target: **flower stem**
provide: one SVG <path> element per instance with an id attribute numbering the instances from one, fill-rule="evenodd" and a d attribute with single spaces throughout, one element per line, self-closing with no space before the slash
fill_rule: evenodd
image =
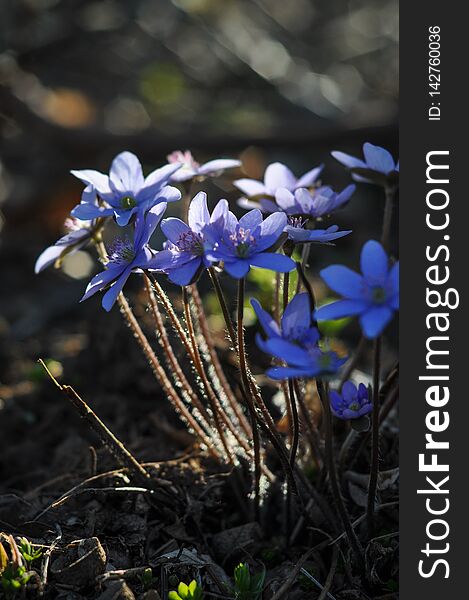
<path id="1" fill-rule="evenodd" d="M 385 203 L 382 228 L 381 242 L 386 251 L 388 250 L 389 242 L 392 220 L 394 201 L 395 195 L 397 188 L 396 186 L 391 186 L 387 185 L 385 188 Z"/>
<path id="2" fill-rule="evenodd" d="M 250 393 L 250 384 L 247 366 L 246 355 L 244 341 L 244 327 L 243 323 L 244 311 L 245 281 L 243 277 L 238 283 L 237 328 L 237 344 L 240 370 L 244 389 L 246 390 L 246 397 L 251 420 L 251 424 L 253 436 L 254 454 L 255 459 L 254 470 L 255 479 L 254 492 L 254 508 L 256 521 L 258 520 L 260 493 L 260 479 L 261 473 L 260 450 L 260 441 L 256 413 L 254 402 Z"/>
<path id="3" fill-rule="evenodd" d="M 324 413 L 325 431 L 325 441 L 326 461 L 328 465 L 329 477 L 333 497 L 346 534 L 360 569 L 364 570 L 364 561 L 363 550 L 359 540 L 352 526 L 348 512 L 343 499 L 341 493 L 333 451 L 333 442 L 332 419 L 329 396 L 327 386 L 321 379 L 317 379 L 316 382 L 317 389 L 322 405 Z"/>
<path id="4" fill-rule="evenodd" d="M 205 372 L 201 359 L 196 340 L 191 313 L 187 286 L 182 286 L 184 311 L 186 323 L 189 333 L 194 357 L 196 370 L 201 379 L 213 413 L 215 422 L 215 426 L 229 462 L 232 464 L 234 463 L 232 449 L 230 448 L 220 421 L 220 409 L 215 395 Z"/>
<path id="5" fill-rule="evenodd" d="M 379 411 L 380 413 L 379 398 L 380 364 L 381 360 L 381 338 L 379 337 L 374 340 L 373 357 L 373 392 L 372 415 L 372 437 L 371 458 L 370 475 L 368 491 L 367 512 L 367 518 L 368 534 L 371 539 L 374 535 L 374 521 L 375 503 L 377 486 L 379 469 Z"/>
<path id="6" fill-rule="evenodd" d="M 289 379 L 288 382 L 286 398 L 288 404 L 290 408 L 289 412 L 291 433 L 290 464 L 293 468 L 296 458 L 299 442 L 299 422 L 298 411 L 296 403 L 293 380 Z M 284 274 L 283 287 L 283 313 L 286 309 L 289 301 L 289 291 L 290 275 L 288 272 Z"/>

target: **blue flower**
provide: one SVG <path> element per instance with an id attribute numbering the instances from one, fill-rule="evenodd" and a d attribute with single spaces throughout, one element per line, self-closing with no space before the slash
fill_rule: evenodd
<path id="1" fill-rule="evenodd" d="M 85 191 L 80 204 L 73 209 L 71 215 L 81 219 L 86 220 L 104 216 L 114 216 L 118 225 L 123 226 L 127 225 L 134 214 L 145 212 L 158 203 L 165 203 L 179 200 L 181 196 L 179 189 L 167 185 L 171 175 L 181 167 L 180 163 L 166 165 L 154 171 L 144 178 L 141 165 L 137 157 L 129 152 L 121 152 L 112 162 L 109 176 L 93 170 L 71 171 L 74 175 L 86 184 Z M 93 197 L 97 195 L 104 202 L 104 206 L 97 206 Z"/>
<path id="2" fill-rule="evenodd" d="M 380 335 L 383 330 L 399 307 L 399 263 L 394 264 L 390 269 L 387 254 L 380 243 L 373 241 L 368 241 L 363 247 L 361 254 L 361 275 L 344 266 L 336 265 L 325 268 L 320 272 L 321 276 L 331 289 L 345 298 L 341 300 L 321 307 L 317 310 L 316 316 L 317 320 L 331 320 L 358 315 L 361 327 L 365 336 L 372 339 Z"/>
<path id="3" fill-rule="evenodd" d="M 239 205 L 247 209 L 258 208 L 264 212 L 277 212 L 278 208 L 273 200 L 278 189 L 284 188 L 292 192 L 299 188 L 305 188 L 312 187 L 316 182 L 323 169 L 324 165 L 321 165 L 309 171 L 297 179 L 290 169 L 281 163 L 277 162 L 268 165 L 265 172 L 263 182 L 252 179 L 245 178 L 234 181 L 232 184 L 248 197 L 242 198 L 238 201 Z"/>
<path id="4" fill-rule="evenodd" d="M 347 381 L 343 384 L 342 393 L 335 391 L 330 391 L 330 402 L 332 411 L 335 416 L 344 420 L 359 418 L 371 412 L 372 408 L 372 404 L 369 395 L 368 389 L 363 383 L 359 384 L 358 389 L 351 381 Z"/>
<path id="5" fill-rule="evenodd" d="M 165 249 L 157 254 L 149 264 L 149 270 L 155 270 L 164 271 L 172 282 L 179 285 L 187 285 L 194 281 L 203 269 L 211 266 L 212 262 L 206 255 L 208 250 L 213 250 L 214 242 L 222 232 L 228 208 L 227 200 L 220 200 L 210 216 L 207 205 L 207 196 L 205 192 L 199 192 L 192 200 L 189 208 L 188 225 L 178 218 L 167 218 L 162 221 L 161 228 L 169 241 L 165 245 Z"/>
<path id="6" fill-rule="evenodd" d="M 288 235 L 288 238 L 297 244 L 304 243 L 314 243 L 329 244 L 333 241 L 351 233 L 351 230 L 340 231 L 337 225 L 330 226 L 326 229 L 306 229 L 307 222 L 302 217 L 289 217 L 285 231 Z"/>
<path id="7" fill-rule="evenodd" d="M 75 253 L 84 247 L 89 242 L 98 227 L 94 221 L 80 221 L 74 218 L 67 218 L 64 225 L 68 232 L 53 245 L 45 249 L 36 260 L 35 267 L 35 273 L 37 274 L 53 264 L 60 266 L 61 261 L 66 255 Z"/>
<path id="8" fill-rule="evenodd" d="M 287 223 L 287 216 L 282 213 L 275 213 L 263 220 L 261 210 L 255 209 L 245 214 L 239 221 L 231 211 L 227 213 L 221 231 L 211 231 L 213 238 L 214 249 L 205 255 L 212 262 L 223 261 L 225 270 L 234 278 L 240 279 L 246 276 L 252 266 L 269 269 L 278 272 L 291 272 L 295 267 L 294 261 L 285 255 L 267 251 L 281 241 L 281 237 Z"/>
<path id="9" fill-rule="evenodd" d="M 333 352 L 321 350 L 318 344 L 320 337 L 318 329 L 312 325 L 312 313 L 308 294 L 302 293 L 296 295 L 286 307 L 279 326 L 272 316 L 263 309 L 257 300 L 252 299 L 251 303 L 254 309 L 266 336 L 265 340 L 258 334 L 255 339 L 260 349 L 276 358 L 284 361 L 287 366 L 272 367 L 267 371 L 267 375 L 276 380 L 295 377 L 315 377 L 335 373 L 347 359 L 341 359 Z"/>
<path id="10" fill-rule="evenodd" d="M 396 184 L 398 179 L 399 169 L 399 160 L 396 164 L 390 153 L 385 149 L 367 142 L 363 146 L 364 161 L 339 151 L 335 151 L 331 152 L 332 156 L 341 163 L 351 170 L 353 179 L 360 182 L 375 183 L 382 185 Z"/>
<path id="11" fill-rule="evenodd" d="M 146 269 L 149 262 L 154 256 L 154 251 L 150 249 L 148 245 L 150 238 L 168 206 L 164 203 L 159 203 L 148 211 L 147 215 L 139 214 L 136 221 L 133 243 L 127 239 L 117 239 L 108 251 L 108 262 L 105 270 L 94 276 L 88 285 L 81 301 L 86 300 L 97 292 L 109 288 L 103 296 L 102 305 L 106 311 L 110 311 L 127 280 L 132 272 L 138 272 L 142 269 Z"/>
<path id="12" fill-rule="evenodd" d="M 338 209 L 343 207 L 350 199 L 356 188 L 353 184 L 346 187 L 342 192 L 338 193 L 334 192 L 330 187 L 324 186 L 311 191 L 304 188 L 297 189 L 293 193 L 285 188 L 278 189 L 275 195 L 275 199 L 277 207 L 276 210 L 281 210 L 290 215 L 303 215 L 312 217 L 316 219 L 330 214 Z"/>
<path id="13" fill-rule="evenodd" d="M 190 151 L 175 151 L 166 157 L 168 162 L 173 164 L 177 163 L 181 165 L 181 168 L 171 175 L 170 180 L 174 182 L 182 182 L 190 180 L 194 178 L 204 178 L 210 176 L 219 176 L 225 169 L 240 167 L 242 163 L 238 160 L 232 159 L 217 159 L 209 161 L 201 165 L 195 161 Z"/>

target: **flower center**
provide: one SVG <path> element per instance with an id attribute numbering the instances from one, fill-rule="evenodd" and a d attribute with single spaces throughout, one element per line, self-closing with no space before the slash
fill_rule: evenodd
<path id="1" fill-rule="evenodd" d="M 181 234 L 178 239 L 176 244 L 179 250 L 183 252 L 187 252 L 197 256 L 201 256 L 204 252 L 203 237 L 199 234 L 192 231 L 188 231 Z"/>
<path id="2" fill-rule="evenodd" d="M 302 217 L 294 216 L 289 216 L 288 219 L 288 224 L 294 228 L 303 229 L 308 220 Z"/>
<path id="3" fill-rule="evenodd" d="M 372 288 L 371 293 L 372 299 L 375 304 L 384 304 L 387 298 L 386 290 L 381 286 L 376 286 Z"/>
<path id="4" fill-rule="evenodd" d="M 237 227 L 236 232 L 230 235 L 230 240 L 236 248 L 237 255 L 242 258 L 246 258 L 249 253 L 250 246 L 254 245 L 256 240 L 252 234 L 250 229 L 245 229 L 241 227 Z"/>
<path id="5" fill-rule="evenodd" d="M 117 238 L 112 244 L 109 249 L 108 254 L 108 258 L 110 263 L 117 265 L 128 264 L 135 258 L 136 254 L 135 250 L 133 245 L 128 238 L 123 239 Z"/>
<path id="6" fill-rule="evenodd" d="M 332 357 L 328 354 L 322 353 L 320 356 L 318 361 L 320 366 L 323 370 L 325 370 L 329 369 L 332 365 Z"/>
<path id="7" fill-rule="evenodd" d="M 358 411 L 360 408 L 360 404 L 357 402 L 352 402 L 349 406 L 348 408 L 353 411 Z"/>
<path id="8" fill-rule="evenodd" d="M 136 200 L 131 196 L 129 195 L 125 196 L 120 199 L 120 204 L 122 209 L 127 210 L 134 208 L 137 204 Z"/>

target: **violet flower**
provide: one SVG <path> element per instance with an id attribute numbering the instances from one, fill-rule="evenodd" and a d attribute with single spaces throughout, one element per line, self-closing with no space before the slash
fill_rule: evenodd
<path id="1" fill-rule="evenodd" d="M 170 176 L 171 182 L 184 182 L 196 178 L 204 178 L 210 176 L 214 177 L 220 175 L 225 169 L 240 167 L 242 163 L 238 160 L 232 159 L 217 159 L 209 161 L 201 165 L 193 157 L 191 152 L 187 150 L 185 152 L 179 151 L 175 151 L 167 156 L 168 163 L 173 164 L 180 164 L 181 168 Z"/>
<path id="2" fill-rule="evenodd" d="M 358 388 L 350 381 L 346 381 L 343 385 L 341 393 L 333 390 L 330 391 L 330 401 L 331 409 L 334 415 L 342 420 L 357 419 L 371 412 L 372 408 L 372 404 L 369 395 L 369 390 L 363 383 L 359 384 Z"/>
<path id="3" fill-rule="evenodd" d="M 311 243 L 330 244 L 331 242 L 350 234 L 352 230 L 345 230 L 339 231 L 339 227 L 337 225 L 333 225 L 325 229 L 307 229 L 307 221 L 301 217 L 289 217 L 284 232 L 288 234 L 288 238 L 296 244 L 307 243 Z"/>
<path id="4" fill-rule="evenodd" d="M 266 337 L 265 341 L 260 335 L 256 335 L 256 342 L 260 349 L 276 358 L 284 361 L 287 365 L 272 367 L 267 371 L 267 375 L 274 379 L 279 380 L 295 377 L 314 377 L 334 374 L 342 365 L 346 359 L 340 359 L 335 352 L 321 350 L 318 344 L 320 337 L 319 331 L 313 324 L 310 300 L 307 293 L 299 293 L 289 303 L 284 312 L 279 326 L 273 317 L 263 309 L 257 300 L 252 298 L 251 302 Z"/>
<path id="5" fill-rule="evenodd" d="M 70 217 L 65 220 L 64 226 L 69 231 L 53 245 L 45 249 L 36 260 L 34 272 L 37 274 L 53 264 L 58 267 L 65 256 L 75 253 L 87 245 L 98 227 L 94 221 L 80 221 L 74 217 Z"/>
<path id="6" fill-rule="evenodd" d="M 278 208 L 273 200 L 277 192 L 280 188 L 284 188 L 292 192 L 299 188 L 305 188 L 312 187 L 316 182 L 324 167 L 324 164 L 316 167 L 297 178 L 287 166 L 281 163 L 277 162 L 268 165 L 265 172 L 263 182 L 252 179 L 245 178 L 236 180 L 232 184 L 248 197 L 242 198 L 237 203 L 242 207 L 248 209 L 259 208 L 261 211 L 271 213 L 278 211 Z"/>
<path id="7" fill-rule="evenodd" d="M 116 300 L 118 295 L 122 290 L 130 274 L 147 268 L 150 260 L 154 257 L 154 251 L 150 249 L 148 245 L 150 238 L 163 215 L 167 207 L 166 203 L 159 203 L 148 211 L 145 215 L 139 214 L 136 221 L 133 243 L 127 239 L 117 239 L 108 251 L 108 262 L 105 270 L 94 276 L 88 285 L 81 301 L 86 300 L 97 292 L 107 289 L 102 300 L 102 306 L 106 311 L 110 311 Z"/>
<path id="8" fill-rule="evenodd" d="M 394 314 L 399 308 L 399 262 L 389 268 L 389 259 L 381 243 L 371 240 L 364 245 L 361 254 L 361 275 L 342 265 L 333 265 L 323 269 L 320 273 L 327 285 L 334 291 L 342 295 L 343 299 L 323 306 L 318 309 L 316 315 L 317 320 L 333 320 L 351 316 L 358 316 L 365 337 L 373 339 L 380 335 Z"/>
<path id="9" fill-rule="evenodd" d="M 188 225 L 178 218 L 170 217 L 162 221 L 161 228 L 168 240 L 163 251 L 159 252 L 150 262 L 148 266 L 149 270 L 164 271 L 172 282 L 180 286 L 188 285 L 195 280 L 204 268 L 210 267 L 213 261 L 207 258 L 207 251 L 213 250 L 213 240 L 222 234 L 223 227 L 228 209 L 228 202 L 223 199 L 219 201 L 210 216 L 207 205 L 207 196 L 205 192 L 199 192 L 191 201 L 188 214 Z"/>
<path id="10" fill-rule="evenodd" d="M 133 215 L 144 212 L 159 203 L 175 202 L 181 198 L 181 193 L 177 188 L 167 185 L 170 178 L 182 165 L 178 164 L 166 165 L 154 171 L 144 178 L 141 165 L 137 157 L 129 152 L 123 152 L 116 156 L 112 163 L 109 176 L 93 170 L 72 171 L 71 173 L 87 185 L 81 203 L 72 210 L 71 215 L 83 220 L 88 220 L 103 216 L 114 216 L 118 225 L 123 226 L 128 224 Z M 104 202 L 104 206 L 98 206 L 90 199 L 94 192 Z"/>
<path id="11" fill-rule="evenodd" d="M 224 269 L 233 277 L 237 279 L 245 278 L 251 266 L 269 269 L 278 272 L 289 272 L 295 268 L 295 262 L 290 258 L 280 253 L 268 252 L 280 241 L 287 223 L 287 216 L 282 213 L 275 213 L 263 220 L 261 211 L 256 209 L 245 214 L 239 221 L 231 211 L 227 213 L 221 232 L 212 231 L 213 250 L 206 253 L 207 258 L 211 261 L 223 261 Z"/>
<path id="12" fill-rule="evenodd" d="M 374 183 L 385 186 L 397 184 L 399 172 L 399 161 L 395 162 L 391 154 L 384 148 L 366 142 L 363 146 L 364 161 L 355 157 L 339 151 L 332 151 L 331 155 L 350 170 L 353 179 L 359 182 Z"/>
<path id="13" fill-rule="evenodd" d="M 275 195 L 276 206 L 276 210 L 282 210 L 289 215 L 302 215 L 312 217 L 316 219 L 330 214 L 338 209 L 343 207 L 350 199 L 356 188 L 353 184 L 348 186 L 339 193 L 334 192 L 330 187 L 326 186 L 310 191 L 304 188 L 300 188 L 292 192 L 285 188 L 278 189 Z"/>

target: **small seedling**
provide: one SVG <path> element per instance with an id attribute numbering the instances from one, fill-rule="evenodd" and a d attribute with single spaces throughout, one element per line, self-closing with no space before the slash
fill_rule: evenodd
<path id="1" fill-rule="evenodd" d="M 16 566 L 10 563 L 3 571 L 1 577 L 1 584 L 7 598 L 14 596 L 21 588 L 27 584 L 31 577 L 24 566 Z"/>
<path id="2" fill-rule="evenodd" d="M 177 591 L 170 591 L 168 595 L 168 600 L 203 600 L 203 594 L 202 590 L 194 579 L 187 585 L 182 582 L 179 583 Z"/>
<path id="3" fill-rule="evenodd" d="M 30 541 L 23 537 L 20 540 L 19 549 L 18 547 L 20 553 L 28 566 L 29 567 L 31 563 L 38 559 L 42 556 L 42 550 L 34 548 Z"/>
<path id="4" fill-rule="evenodd" d="M 153 573 L 151 568 L 146 568 L 141 576 L 141 582 L 143 586 L 145 591 L 147 591 L 153 587 L 155 580 L 154 576 L 153 578 Z"/>
<path id="5" fill-rule="evenodd" d="M 249 565 L 241 563 L 234 569 L 234 579 L 235 585 L 233 590 L 236 600 L 259 600 L 261 596 L 265 578 L 265 569 L 261 572 L 251 576 Z"/>

